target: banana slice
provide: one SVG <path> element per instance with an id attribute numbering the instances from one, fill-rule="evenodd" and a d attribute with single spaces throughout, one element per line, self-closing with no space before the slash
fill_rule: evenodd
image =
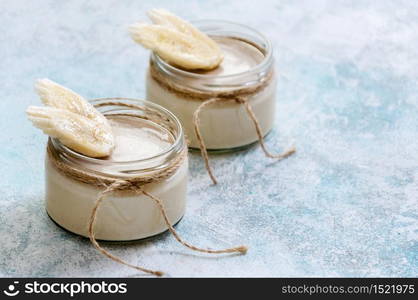
<path id="1" fill-rule="evenodd" d="M 26 112 L 30 121 L 32 121 L 33 125 L 41 130 L 46 134 L 52 137 L 58 138 L 64 145 L 78 152 L 91 157 L 104 157 L 110 154 L 114 145 L 113 137 L 111 133 L 104 131 L 100 124 L 82 115 L 72 112 L 68 110 L 54 107 L 45 107 L 29 106 Z"/>
<path id="2" fill-rule="evenodd" d="M 159 25 L 175 28 L 175 29 L 204 43 L 209 47 L 220 52 L 220 49 L 217 43 L 212 39 L 202 32 L 200 31 L 189 23 L 175 15 L 166 10 L 162 9 L 153 9 L 147 12 L 148 16 L 154 24 Z M 220 54 L 221 58 L 222 56 L 221 52 Z"/>
<path id="3" fill-rule="evenodd" d="M 46 107 L 38 107 L 32 106 L 28 108 L 27 113 L 29 118 L 35 126 L 41 129 L 47 134 L 60 140 L 63 144 L 72 149 L 85 155 L 92 157 L 104 157 L 109 155 L 113 149 L 114 145 L 114 139 L 111 127 L 107 119 L 81 96 L 71 90 L 60 85 L 48 79 L 41 79 L 36 82 L 35 89 Z"/>
<path id="4" fill-rule="evenodd" d="M 199 69 L 210 70 L 215 68 L 223 61 L 223 55 L 218 44 L 205 34 L 184 20 L 165 10 L 158 9 L 154 9 L 148 12 L 149 17 L 154 24 L 153 25 L 140 23 L 133 24 L 129 28 L 130 35 L 136 42 L 149 49 L 155 52 L 167 62 L 187 70 L 194 70 Z"/>
<path id="5" fill-rule="evenodd" d="M 39 79 L 35 84 L 35 89 L 44 105 L 66 110 L 83 116 L 100 124 L 105 131 L 111 132 L 111 128 L 107 119 L 88 102 L 84 98 L 73 91 L 48 79 Z"/>

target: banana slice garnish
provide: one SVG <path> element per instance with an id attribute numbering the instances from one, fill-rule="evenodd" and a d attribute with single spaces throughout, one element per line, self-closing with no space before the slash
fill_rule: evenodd
<path id="1" fill-rule="evenodd" d="M 48 135 L 57 138 L 66 146 L 78 152 L 91 157 L 104 157 L 110 155 L 114 147 L 114 139 L 111 127 L 107 119 L 81 96 L 70 90 L 62 86 L 47 79 L 43 79 L 36 82 L 35 89 L 46 107 L 30 106 L 26 112 L 30 121 L 38 128 Z"/>
<path id="2" fill-rule="evenodd" d="M 223 55 L 218 44 L 208 36 L 196 28 L 186 21 L 163 9 L 153 9 L 148 12 L 148 16 L 154 24 L 135 23 L 128 28 L 131 36 L 136 42 L 156 53 L 167 62 L 187 70 L 197 70 L 195 69 L 210 70 L 216 68 L 223 61 Z"/>
<path id="3" fill-rule="evenodd" d="M 102 125 L 107 131 L 111 131 L 111 128 L 107 119 L 98 111 L 86 100 L 84 98 L 73 91 L 48 79 L 39 79 L 35 84 L 35 89 L 39 96 L 42 102 L 47 106 L 59 108 L 73 112 L 83 116 L 96 122 Z"/>

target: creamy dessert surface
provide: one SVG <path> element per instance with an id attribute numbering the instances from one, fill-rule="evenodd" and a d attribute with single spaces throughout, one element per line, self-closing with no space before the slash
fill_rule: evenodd
<path id="1" fill-rule="evenodd" d="M 264 54 L 257 48 L 249 43 L 245 41 L 234 38 L 228 37 L 214 37 L 214 38 L 220 47 L 223 54 L 224 58 L 220 65 L 216 68 L 212 70 L 208 71 L 193 71 L 196 73 L 213 76 L 223 76 L 237 74 L 247 71 L 251 69 L 256 66 L 262 62 L 264 58 Z"/>
<path id="2" fill-rule="evenodd" d="M 111 162 L 119 162 L 139 160 L 148 158 L 163 152 L 169 148 L 173 144 L 174 140 L 173 136 L 168 130 L 153 122 L 136 117 L 124 116 L 110 116 L 108 117 L 115 139 L 115 147 L 111 155 L 103 160 Z"/>
<path id="3" fill-rule="evenodd" d="M 132 116 L 114 115 L 106 116 L 112 129 L 115 142 L 115 146 L 109 157 L 91 160 L 79 160 L 78 164 L 89 170 L 115 175 L 121 167 L 121 162 L 128 169 L 134 165 L 129 165 L 130 161 L 133 164 L 138 161 L 153 157 L 164 152 L 170 148 L 175 140 L 172 134 L 165 128 L 160 125 L 148 120 Z M 144 162 L 142 162 L 142 168 L 150 167 Z"/>

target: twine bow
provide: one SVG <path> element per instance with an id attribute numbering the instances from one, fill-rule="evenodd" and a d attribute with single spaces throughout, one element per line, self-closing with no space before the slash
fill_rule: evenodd
<path id="1" fill-rule="evenodd" d="M 192 101 L 201 101 L 201 103 L 195 111 L 193 115 L 193 119 L 194 129 L 201 153 L 205 163 L 205 167 L 214 185 L 218 183 L 209 163 L 209 159 L 207 149 L 201 132 L 199 127 L 200 123 L 200 114 L 205 107 L 220 102 L 234 101 L 244 106 L 248 115 L 254 126 L 261 148 L 267 157 L 280 160 L 285 158 L 296 152 L 296 148 L 293 146 L 281 153 L 277 154 L 271 153 L 266 147 L 261 127 L 250 104 L 250 97 L 260 92 L 272 81 L 273 75 L 273 71 L 268 72 L 263 80 L 255 84 L 231 91 L 213 92 L 205 91 L 201 91 L 189 88 L 170 79 L 165 76 L 163 76 L 156 63 L 151 60 L 149 70 L 150 75 L 160 86 L 173 93 L 185 99 L 189 99 Z"/>
<path id="2" fill-rule="evenodd" d="M 267 157 L 276 159 L 280 160 L 285 158 L 293 154 L 296 150 L 294 146 L 287 150 L 279 154 L 273 154 L 267 150 L 261 128 L 259 123 L 255 115 L 249 102 L 246 98 L 242 97 L 237 97 L 235 98 L 215 98 L 207 100 L 201 103 L 195 111 L 193 115 L 193 120 L 195 133 L 200 147 L 201 154 L 204 160 L 206 168 L 211 179 L 213 184 L 217 184 L 217 180 L 213 173 L 212 169 L 209 163 L 209 159 L 206 146 L 203 139 L 199 126 L 200 122 L 200 114 L 203 108 L 210 105 L 218 102 L 233 101 L 238 103 L 243 104 L 250 119 L 253 123 L 258 137 L 259 142 L 263 151 Z"/>

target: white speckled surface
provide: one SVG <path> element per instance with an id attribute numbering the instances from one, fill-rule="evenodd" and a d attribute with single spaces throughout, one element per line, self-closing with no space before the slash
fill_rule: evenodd
<path id="1" fill-rule="evenodd" d="M 32 88 L 35 78 L 47 77 L 70 87 L 89 98 L 120 96 L 142 98 L 144 94 L 144 77 L 148 53 L 132 42 L 126 31 L 128 24 L 143 19 L 145 10 L 155 7 L 167 8 L 188 19 L 225 19 L 253 26 L 271 38 L 276 48 L 277 67 L 280 72 L 277 127 L 267 140 L 270 148 L 282 149 L 291 139 L 299 147 L 296 155 L 277 164 L 266 158 L 257 147 L 241 153 L 212 157 L 214 168 L 221 184 L 211 187 L 202 162 L 197 154 L 192 154 L 188 212 L 177 228 L 186 239 L 202 246 L 224 247 L 244 243 L 251 247 L 246 256 L 218 257 L 196 254 L 182 247 L 168 233 L 150 241 L 108 246 L 112 252 L 134 263 L 167 271 L 169 276 L 418 276 L 418 3 L 414 1 L 336 1 L 332 0 L 304 1 L 258 1 L 256 8 L 253 1 L 115 1 L 0 1 L 0 239 L 0 276 L 143 276 L 137 272 L 108 260 L 96 252 L 87 240 L 69 234 L 52 224 L 43 209 L 43 161 L 46 138 L 27 121 L 24 112 L 27 105 L 40 103 Z"/>

